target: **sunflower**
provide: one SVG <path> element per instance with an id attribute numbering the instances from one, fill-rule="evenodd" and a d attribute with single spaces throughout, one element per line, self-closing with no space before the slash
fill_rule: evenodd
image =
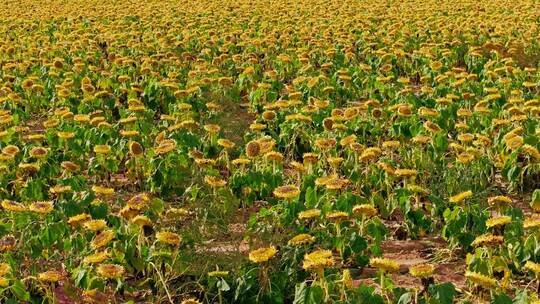
<path id="1" fill-rule="evenodd" d="M 143 148 L 141 144 L 135 141 L 131 141 L 128 143 L 128 147 L 130 154 L 134 157 L 141 157 L 144 152 Z"/>
<path id="2" fill-rule="evenodd" d="M 113 240 L 115 236 L 115 232 L 112 230 L 108 229 L 101 232 L 95 236 L 91 243 L 91 246 L 93 249 L 97 249 L 105 246 L 109 244 L 109 242 Z"/>
<path id="3" fill-rule="evenodd" d="M 524 266 L 523 268 L 526 270 L 533 272 L 537 278 L 540 278 L 540 264 L 531 261 L 527 261 Z"/>
<path id="4" fill-rule="evenodd" d="M 67 171 L 76 172 L 80 170 L 80 166 L 70 161 L 64 161 L 61 163 L 61 167 Z"/>
<path id="5" fill-rule="evenodd" d="M 250 141 L 246 146 L 246 155 L 250 158 L 255 158 L 259 156 L 261 152 L 261 145 L 256 141 Z"/>
<path id="6" fill-rule="evenodd" d="M 315 241 L 315 237 L 305 233 L 303 234 L 299 234 L 292 238 L 288 241 L 288 245 L 293 246 L 295 246 L 307 244 L 311 243 Z"/>
<path id="7" fill-rule="evenodd" d="M 304 258 L 302 268 L 306 270 L 311 270 L 322 269 L 332 267 L 335 263 L 332 252 L 329 250 L 317 250 L 305 255 Z"/>
<path id="8" fill-rule="evenodd" d="M 102 277 L 108 279 L 114 279 L 119 278 L 123 275 L 125 270 L 122 266 L 113 264 L 102 264 L 97 267 L 97 274 Z"/>
<path id="9" fill-rule="evenodd" d="M 91 190 L 97 194 L 98 194 L 106 196 L 113 195 L 115 192 L 114 188 L 110 188 L 97 185 L 93 185 L 91 189 L 93 189 Z"/>
<path id="10" fill-rule="evenodd" d="M 95 232 L 105 229 L 107 226 L 107 222 L 104 220 L 100 219 L 96 219 L 94 220 L 89 220 L 83 223 L 83 227 L 88 230 Z"/>
<path id="11" fill-rule="evenodd" d="M 472 191 L 468 190 L 470 191 L 465 191 L 451 197 L 450 197 L 449 201 L 452 203 L 460 203 L 466 199 L 472 197 L 473 195 Z"/>
<path id="12" fill-rule="evenodd" d="M 390 259 L 384 258 L 371 258 L 369 262 L 369 263 L 372 267 L 377 268 L 385 272 L 398 272 L 400 267 L 398 263 L 395 261 Z"/>
<path id="13" fill-rule="evenodd" d="M 486 225 L 489 229 L 490 228 L 507 225 L 507 224 L 511 223 L 511 217 L 509 216 L 496 216 L 498 217 L 493 217 L 487 220 L 486 221 Z"/>
<path id="14" fill-rule="evenodd" d="M 58 271 L 53 271 L 48 271 L 38 274 L 38 280 L 42 281 L 43 282 L 51 282 L 51 283 L 60 281 L 64 279 L 64 277 L 62 273 Z"/>
<path id="15" fill-rule="evenodd" d="M 345 212 L 341 211 L 334 211 L 329 213 L 324 217 L 329 220 L 335 222 L 340 222 L 345 221 L 349 219 L 349 214 Z"/>
<path id="16" fill-rule="evenodd" d="M 503 236 L 494 235 L 489 233 L 478 236 L 478 237 L 475 238 L 471 245 L 474 247 L 484 246 L 489 247 L 493 247 L 501 244 L 505 242 Z"/>
<path id="17" fill-rule="evenodd" d="M 227 149 L 231 149 L 234 148 L 235 144 L 235 143 L 229 140 L 225 139 L 218 139 L 217 144 Z"/>
<path id="18" fill-rule="evenodd" d="M 157 241 L 166 244 L 176 246 L 178 246 L 182 240 L 182 238 L 177 233 L 166 231 L 161 231 L 163 232 L 158 232 L 156 233 L 156 237 Z"/>
<path id="19" fill-rule="evenodd" d="M 359 205 L 355 205 L 352 210 L 353 214 L 363 217 L 370 218 L 377 215 L 378 211 L 377 210 L 373 205 L 369 204 L 361 204 Z"/>
<path id="20" fill-rule="evenodd" d="M 27 210 L 27 207 L 20 203 L 14 201 L 8 200 L 4 200 L 1 202 L 1 206 L 6 210 L 13 212 L 23 212 Z"/>
<path id="21" fill-rule="evenodd" d="M 434 265 L 430 264 L 418 264 L 420 265 L 416 265 L 409 268 L 409 272 L 413 277 L 420 278 L 427 278 L 432 276 L 435 269 Z"/>
<path id="22" fill-rule="evenodd" d="M 321 210 L 317 209 L 310 209 L 308 210 L 307 210 L 299 212 L 298 217 L 298 219 L 302 220 L 307 219 L 311 219 L 315 218 L 320 217 L 321 213 Z"/>
<path id="23" fill-rule="evenodd" d="M 407 178 L 416 176 L 418 173 L 418 171 L 414 169 L 396 169 L 394 172 L 395 175 L 399 177 L 403 177 Z"/>
<path id="24" fill-rule="evenodd" d="M 11 266 L 9 264 L 5 263 L 1 262 L 3 263 L 0 263 L 0 277 L 2 277 L 11 272 Z"/>
<path id="25" fill-rule="evenodd" d="M 133 217 L 131 220 L 132 223 L 141 227 L 148 226 L 152 226 L 152 223 L 150 219 L 146 216 L 142 215 L 140 215 Z"/>
<path id="26" fill-rule="evenodd" d="M 111 151 L 111 147 L 108 145 L 98 145 L 94 146 L 94 152 L 97 154 L 107 154 Z"/>
<path id="27" fill-rule="evenodd" d="M 110 257 L 110 253 L 106 251 L 100 251 L 102 252 L 97 252 L 84 258 L 83 261 L 83 263 L 88 264 L 97 264 L 101 263 L 106 260 Z"/>
<path id="28" fill-rule="evenodd" d="M 286 199 L 291 199 L 296 197 L 300 194 L 300 190 L 296 186 L 290 185 L 284 185 L 286 186 L 281 186 L 277 188 L 273 191 L 273 193 L 277 198 Z"/>
<path id="29" fill-rule="evenodd" d="M 273 246 L 269 246 L 271 247 L 266 247 L 257 249 L 250 252 L 249 255 L 249 260 L 254 263 L 261 263 L 266 262 L 272 258 L 274 257 L 277 252 L 277 249 Z"/>
<path id="30" fill-rule="evenodd" d="M 42 202 L 37 202 L 31 203 L 28 209 L 33 212 L 41 214 L 47 214 L 51 212 L 54 208 L 54 206 L 53 202 L 49 201 L 40 201 Z"/>
<path id="31" fill-rule="evenodd" d="M 494 279 L 481 273 L 468 271 L 465 273 L 465 277 L 469 280 L 476 285 L 477 285 L 486 289 L 492 289 L 496 287 L 498 282 Z"/>
<path id="32" fill-rule="evenodd" d="M 523 222 L 523 228 L 526 229 L 531 229 L 540 227 L 540 217 L 536 216 L 528 216 Z"/>

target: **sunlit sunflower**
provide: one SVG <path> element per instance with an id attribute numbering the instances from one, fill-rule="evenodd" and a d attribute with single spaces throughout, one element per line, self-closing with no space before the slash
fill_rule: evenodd
<path id="1" fill-rule="evenodd" d="M 296 186 L 290 185 L 284 185 L 286 186 L 281 186 L 277 188 L 273 191 L 273 193 L 277 198 L 286 199 L 291 199 L 296 197 L 300 194 L 300 190 Z"/>
<path id="2" fill-rule="evenodd" d="M 275 256 L 277 252 L 277 249 L 273 246 L 269 246 L 271 247 L 265 247 L 254 250 L 249 253 L 249 260 L 254 263 L 261 263 L 266 262 Z"/>
<path id="3" fill-rule="evenodd" d="M 317 250 L 305 255 L 303 261 L 302 268 L 306 270 L 311 270 L 322 269 L 334 266 L 335 262 L 332 252 L 329 250 Z"/>
<path id="4" fill-rule="evenodd" d="M 104 278 L 109 279 L 114 279 L 122 277 L 125 271 L 123 267 L 119 265 L 111 264 L 102 264 L 98 266 L 96 270 L 98 275 Z"/>
<path id="5" fill-rule="evenodd" d="M 161 232 L 157 232 L 156 234 L 156 238 L 158 242 L 170 245 L 177 246 L 181 243 L 182 239 L 177 233 L 167 231 L 163 231 Z"/>

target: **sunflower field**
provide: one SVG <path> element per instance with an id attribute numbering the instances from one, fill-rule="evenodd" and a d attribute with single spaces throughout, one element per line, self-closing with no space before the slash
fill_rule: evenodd
<path id="1" fill-rule="evenodd" d="M 0 303 L 293 303 L 298 304 L 343 303 L 447 304 L 452 303 L 540 304 L 540 6 L 536 0 L 221 0 L 3 0 L 0 9 Z"/>

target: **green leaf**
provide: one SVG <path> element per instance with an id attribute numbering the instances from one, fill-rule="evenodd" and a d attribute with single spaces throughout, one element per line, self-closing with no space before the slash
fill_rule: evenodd
<path id="1" fill-rule="evenodd" d="M 228 291 L 230 290 L 230 286 L 228 284 L 224 279 L 220 279 L 217 283 L 217 286 L 219 290 L 224 291 Z"/>
<path id="2" fill-rule="evenodd" d="M 512 304 L 512 299 L 507 295 L 503 293 L 501 294 L 495 295 L 491 302 L 493 304 Z"/>
<path id="3" fill-rule="evenodd" d="M 307 300 L 308 291 L 307 286 L 305 282 L 303 282 L 299 284 L 296 284 L 295 289 L 295 295 L 294 299 L 293 304 L 305 304 Z"/>
<path id="4" fill-rule="evenodd" d="M 306 303 L 312 304 L 316 304 L 323 303 L 324 301 L 324 293 L 323 289 L 319 286 L 311 286 L 309 289 L 309 294 Z"/>
<path id="5" fill-rule="evenodd" d="M 28 291 L 27 293 L 26 286 L 19 280 L 15 280 L 13 285 L 11 286 L 11 290 L 13 293 L 19 300 L 24 301 L 29 301 L 30 299 L 30 295 Z"/>
<path id="6" fill-rule="evenodd" d="M 406 304 L 411 303 L 414 297 L 414 294 L 411 292 L 407 292 L 403 294 L 402 294 L 398 301 L 398 304 Z"/>
<path id="7" fill-rule="evenodd" d="M 430 285 L 429 290 L 429 292 L 432 296 L 437 302 L 435 303 L 446 304 L 452 304 L 455 296 L 456 292 L 454 285 L 452 283 L 446 282 L 448 283 L 443 283 L 434 285 Z"/>

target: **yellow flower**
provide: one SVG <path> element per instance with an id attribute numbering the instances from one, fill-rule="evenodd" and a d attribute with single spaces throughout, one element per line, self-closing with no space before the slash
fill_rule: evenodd
<path id="1" fill-rule="evenodd" d="M 371 258 L 369 262 L 371 266 L 379 269 L 386 272 L 398 272 L 399 270 L 399 264 L 393 260 L 384 258 Z"/>
<path id="2" fill-rule="evenodd" d="M 277 252 L 277 250 L 274 246 L 270 246 L 270 247 L 261 248 L 254 250 L 249 253 L 249 260 L 254 263 L 261 263 L 266 262 L 272 258 L 273 257 L 274 257 Z"/>
<path id="3" fill-rule="evenodd" d="M 54 208 L 53 202 L 49 201 L 43 201 L 41 202 L 35 202 L 30 205 L 29 208 L 30 211 L 41 214 L 47 214 L 51 212 Z"/>
<path id="4" fill-rule="evenodd" d="M 156 238 L 158 242 L 164 243 L 170 245 L 176 246 L 179 245 L 182 239 L 177 233 L 169 232 L 167 231 L 164 231 L 156 233 Z"/>
<path id="5" fill-rule="evenodd" d="M 489 247 L 496 246 L 501 244 L 504 242 L 504 238 L 502 236 L 498 236 L 488 233 L 489 234 L 484 234 L 479 236 L 475 238 L 471 245 L 474 247 L 484 246 Z"/>
<path id="6" fill-rule="evenodd" d="M 152 223 L 148 217 L 143 215 L 137 215 L 139 216 L 135 216 L 131 221 L 133 223 L 141 227 L 146 226 L 152 226 Z"/>
<path id="7" fill-rule="evenodd" d="M 304 256 L 303 265 L 302 264 L 303 269 L 308 270 L 324 269 L 325 268 L 332 267 L 335 263 L 331 250 L 316 250 Z"/>
<path id="8" fill-rule="evenodd" d="M 413 177 L 417 175 L 418 174 L 417 170 L 413 169 L 396 169 L 394 172 L 395 175 L 399 177 Z"/>
<path id="9" fill-rule="evenodd" d="M 64 161 L 61 163 L 61 167 L 68 171 L 75 172 L 80 170 L 80 166 L 70 161 Z"/>
<path id="10" fill-rule="evenodd" d="M 435 269 L 434 265 L 430 264 L 418 264 L 420 265 L 416 265 L 409 268 L 409 272 L 413 277 L 420 278 L 426 278 L 431 277 Z"/>
<path id="11" fill-rule="evenodd" d="M 273 191 L 273 194 L 278 198 L 287 199 L 291 199 L 296 197 L 300 194 L 300 190 L 296 186 L 290 185 L 284 185 L 286 186 L 281 186 L 277 188 Z"/>
<path id="12" fill-rule="evenodd" d="M 27 210 L 26 206 L 25 206 L 22 204 L 14 201 L 8 200 L 4 200 L 1 202 L 1 206 L 5 209 L 9 211 L 16 212 L 23 212 Z"/>
<path id="13" fill-rule="evenodd" d="M 106 251 L 101 251 L 103 252 L 97 252 L 84 258 L 83 263 L 88 264 L 96 264 L 101 263 L 106 260 L 110 257 L 110 253 Z"/>
<path id="14" fill-rule="evenodd" d="M 462 192 L 458 194 L 451 197 L 450 197 L 449 201 L 452 203 L 459 203 L 468 198 L 472 197 L 473 193 L 469 189 L 469 191 Z"/>
<path id="15" fill-rule="evenodd" d="M 85 229 L 96 232 L 104 229 L 107 227 L 107 223 L 105 220 L 99 219 L 95 219 L 97 220 L 89 220 L 84 223 L 83 226 Z"/>
<path id="16" fill-rule="evenodd" d="M 321 213 L 321 210 L 317 209 L 308 209 L 310 210 L 301 211 L 298 215 L 298 219 L 302 220 L 305 219 L 310 219 L 318 217 L 320 217 Z"/>
<path id="17" fill-rule="evenodd" d="M 0 263 L 0 276 L 2 277 L 11 272 L 11 266 L 9 264 L 5 263 Z"/>
<path id="18" fill-rule="evenodd" d="M 218 178 L 214 176 L 205 176 L 204 179 L 205 182 L 209 185 L 216 188 L 220 187 L 224 187 L 227 183 L 225 180 Z"/>
<path id="19" fill-rule="evenodd" d="M 94 148 L 94 152 L 98 154 L 107 154 L 111 151 L 111 147 L 108 145 L 96 145 Z"/>
<path id="20" fill-rule="evenodd" d="M 534 273 L 536 277 L 540 277 L 540 264 L 531 261 L 527 261 L 524 266 L 524 269 L 527 270 L 528 270 Z"/>
<path id="21" fill-rule="evenodd" d="M 360 204 L 362 205 L 358 205 L 354 206 L 352 210 L 353 214 L 361 216 L 368 218 L 370 218 L 377 215 L 378 211 L 377 210 L 373 205 L 369 204 Z"/>
<path id="22" fill-rule="evenodd" d="M 91 216 L 85 213 L 81 213 L 81 214 L 76 215 L 69 218 L 67 223 L 73 226 L 78 226 L 91 219 Z"/>
<path id="23" fill-rule="evenodd" d="M 113 264 L 102 264 L 97 267 L 97 272 L 101 277 L 109 279 L 115 279 L 121 277 L 124 273 L 125 270 L 122 266 Z"/>
<path id="24" fill-rule="evenodd" d="M 540 227 L 540 217 L 536 216 L 529 216 L 524 220 L 523 225 L 524 229 L 531 229 Z"/>
<path id="25" fill-rule="evenodd" d="M 227 149 L 231 149 L 234 148 L 235 144 L 235 143 L 229 140 L 225 139 L 220 139 L 217 141 L 218 145 L 219 145 Z"/>
<path id="26" fill-rule="evenodd" d="M 38 277 L 39 280 L 45 282 L 57 282 L 65 278 L 64 277 L 59 271 L 47 271 L 39 274 Z"/>
<path id="27" fill-rule="evenodd" d="M 95 185 L 91 187 L 92 191 L 96 193 L 96 194 L 107 195 L 107 196 L 110 195 L 114 194 L 114 192 L 115 192 L 113 188 L 104 187 L 102 186 Z"/>
<path id="28" fill-rule="evenodd" d="M 143 148 L 141 144 L 135 141 L 131 141 L 128 143 L 128 147 L 130 154 L 134 157 L 140 157 L 144 152 Z"/>
<path id="29" fill-rule="evenodd" d="M 327 214 L 326 213 L 326 218 L 331 221 L 339 222 L 347 220 L 349 217 L 348 213 L 340 211 L 334 211 Z"/>
<path id="30" fill-rule="evenodd" d="M 504 196 L 495 196 L 493 197 L 489 197 L 488 199 L 488 203 L 491 205 L 495 206 L 508 205 L 512 204 L 512 199 L 508 197 Z"/>
<path id="31" fill-rule="evenodd" d="M 114 239 L 115 235 L 115 231 L 109 229 L 101 232 L 95 236 L 91 243 L 91 248 L 96 249 L 106 246 L 110 241 Z"/>
<path id="32" fill-rule="evenodd" d="M 6 288 L 5 287 L 9 286 L 9 279 L 2 277 L 0 277 L 0 287 Z"/>
<path id="33" fill-rule="evenodd" d="M 261 145 L 256 141 L 250 141 L 246 146 L 246 155 L 250 158 L 255 158 L 259 156 L 261 152 Z"/>
<path id="34" fill-rule="evenodd" d="M 498 282 L 494 279 L 480 273 L 468 271 L 465 273 L 465 277 L 473 283 L 486 289 L 491 289 L 496 287 Z"/>
<path id="35" fill-rule="evenodd" d="M 315 241 L 315 237 L 312 236 L 308 234 L 299 234 L 292 238 L 288 241 L 288 245 L 293 246 L 301 245 L 306 244 L 313 243 L 311 242 Z"/>
<path id="36" fill-rule="evenodd" d="M 487 220 L 486 221 L 486 226 L 489 228 L 500 226 L 502 226 L 510 223 L 511 221 L 511 217 L 509 216 L 500 216 L 496 217 L 493 217 Z"/>

